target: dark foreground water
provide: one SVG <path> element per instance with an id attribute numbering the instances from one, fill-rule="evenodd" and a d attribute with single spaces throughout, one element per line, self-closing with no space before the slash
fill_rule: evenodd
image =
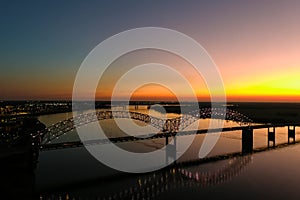
<path id="1" fill-rule="evenodd" d="M 299 171 L 300 161 L 300 145 L 295 145 L 286 148 L 259 153 L 247 156 L 231 158 L 231 159 L 190 166 L 172 168 L 142 175 L 126 174 L 121 174 L 104 178 L 100 176 L 107 173 L 95 160 L 91 159 L 89 161 L 80 159 L 85 153 L 79 149 L 72 152 L 67 150 L 56 153 L 56 164 L 41 160 L 40 167 L 48 168 L 43 172 L 37 172 L 37 179 L 42 177 L 45 179 L 36 181 L 36 190 L 43 199 L 82 199 L 176 199 L 180 198 L 199 199 L 205 198 L 206 199 L 299 199 L 299 185 L 300 175 Z M 41 181 L 45 184 L 39 185 Z"/>
<path id="2" fill-rule="evenodd" d="M 42 151 L 39 156 L 39 162 L 35 171 L 34 192 L 36 197 L 42 199 L 181 199 L 185 198 L 194 199 L 299 199 L 300 161 L 300 145 L 296 144 L 285 147 L 244 156 L 217 157 L 225 153 L 226 155 L 241 151 L 241 131 L 233 131 L 222 134 L 215 147 L 209 155 L 207 161 L 202 163 L 196 162 L 186 162 L 198 159 L 198 152 L 205 135 L 197 136 L 188 151 L 177 161 L 178 165 L 169 167 L 161 170 L 144 174 L 132 174 L 115 171 L 105 166 L 91 156 L 84 147 L 60 150 Z M 130 142 L 119 144 L 121 148 L 137 152 L 150 151 L 163 147 L 165 140 L 160 139 L 140 142 Z M 267 129 L 254 130 L 254 148 L 267 147 Z M 70 113 L 41 116 L 40 120 L 47 125 L 54 123 L 63 119 L 71 117 Z M 112 121 L 99 122 L 111 136 L 118 136 L 122 134 Z M 287 142 L 287 127 L 276 128 L 276 141 L 278 145 Z M 75 130 L 59 138 L 53 142 L 75 141 L 79 139 Z M 198 128 L 207 128 L 209 120 L 202 120 Z M 239 125 L 235 122 L 226 121 L 224 125 L 232 127 Z M 296 128 L 296 140 L 300 140 L 300 128 Z M 128 123 L 124 119 L 121 123 Z"/>

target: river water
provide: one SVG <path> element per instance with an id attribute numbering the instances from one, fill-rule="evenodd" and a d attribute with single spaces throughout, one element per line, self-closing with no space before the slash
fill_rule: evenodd
<path id="1" fill-rule="evenodd" d="M 238 198 L 250 199 L 257 198 L 267 198 L 280 199 L 284 197 L 297 198 L 297 182 L 300 177 L 298 166 L 300 166 L 300 159 L 298 155 L 300 151 L 300 146 L 296 145 L 246 156 L 237 157 L 200 164 L 195 164 L 143 174 L 128 174 L 111 169 L 98 161 L 83 147 L 45 151 L 40 152 L 38 165 L 35 174 L 35 191 L 41 198 L 50 199 L 68 198 L 81 199 L 133 199 L 157 199 L 186 198 L 199 199 L 200 197 L 221 198 L 225 199 Z M 212 157 L 241 151 L 242 138 L 241 131 L 233 131 L 222 133 L 217 143 L 207 157 Z M 165 144 L 165 139 L 156 139 L 134 142 L 128 142 L 117 144 L 123 149 L 135 152 L 150 152 L 162 148 Z M 198 153 L 205 135 L 197 135 L 189 149 L 178 159 L 177 163 L 199 159 Z M 120 130 L 113 120 L 105 120 L 98 122 L 108 136 L 113 137 L 123 136 L 124 132 Z M 72 117 L 72 112 L 39 116 L 39 120 L 47 126 L 54 124 L 62 120 Z M 254 130 L 254 148 L 267 147 L 267 129 Z M 77 131 L 73 130 L 57 138 L 54 142 L 80 141 Z M 287 143 L 287 127 L 276 128 L 276 144 Z M 139 134 L 138 130 L 131 127 L 128 119 L 120 119 L 119 123 L 125 126 L 127 123 L 132 135 Z M 211 121 L 207 119 L 202 119 L 195 124 L 200 129 L 206 129 Z M 145 108 L 139 108 L 136 112 L 149 113 L 154 116 L 162 117 L 159 112 Z M 231 127 L 240 126 L 237 122 L 229 121 L 224 121 L 224 127 Z M 300 139 L 300 130 L 296 127 L 296 140 Z M 178 117 L 176 113 L 168 113 L 167 118 Z M 146 125 L 141 122 L 135 121 L 137 127 Z M 85 130 L 93 127 L 92 123 L 87 126 Z M 150 131 L 158 131 L 154 128 Z"/>

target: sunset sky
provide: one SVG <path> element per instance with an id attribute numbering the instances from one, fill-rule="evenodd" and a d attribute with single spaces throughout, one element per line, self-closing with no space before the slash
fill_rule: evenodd
<path id="1" fill-rule="evenodd" d="M 78 69 L 86 56 L 94 47 L 107 38 L 113 35 L 126 30 L 139 27 L 162 27 L 177 30 L 193 38 L 203 46 L 210 55 L 218 67 L 223 79 L 228 101 L 275 101 L 300 102 L 300 1 L 294 0 L 277 0 L 269 1 L 265 0 L 241 1 L 175 1 L 171 0 L 165 1 L 48 1 L 4 1 L 0 1 L 0 70 L 0 99 L 4 100 L 23 99 L 71 99 L 74 80 Z M 131 53 L 122 57 L 112 64 L 110 69 L 100 82 L 96 95 L 98 99 L 108 99 L 113 89 L 112 81 L 117 81 L 123 71 L 133 65 L 154 61 L 165 63 L 186 74 L 200 100 L 207 101 L 209 95 L 203 82 L 193 72 L 189 64 L 177 57 L 164 53 L 146 51 Z M 173 99 L 172 93 L 165 88 L 154 85 L 148 85 L 135 90 L 134 99 L 146 100 L 145 97 L 151 100 L 160 99 Z M 133 87 L 134 79 L 122 85 L 119 95 L 120 99 L 125 95 L 128 87 Z M 181 87 L 174 78 L 169 77 L 169 85 L 175 87 Z M 132 77 L 139 77 L 142 72 L 133 73 Z M 188 97 L 183 87 L 180 95 Z"/>

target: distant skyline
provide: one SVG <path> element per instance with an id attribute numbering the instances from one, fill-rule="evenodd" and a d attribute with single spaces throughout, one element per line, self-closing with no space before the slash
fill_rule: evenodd
<path id="1" fill-rule="evenodd" d="M 156 27 L 163 27 L 179 31 L 193 38 L 205 48 L 218 67 L 223 79 L 228 101 L 253 101 L 300 102 L 300 1 L 295 0 L 253 1 L 220 1 L 136 1 L 29 1 L 5 1 L 0 1 L 0 22 L 1 26 L 0 37 L 0 100 L 38 100 L 71 99 L 74 79 L 82 61 L 93 48 L 108 37 L 123 31 L 134 28 L 151 26 Z M 187 64 L 174 57 L 166 55 L 160 57 L 156 53 L 136 52 L 136 55 L 128 55 L 118 60 L 112 65 L 112 69 L 100 83 L 96 98 L 105 100 L 109 99 L 112 88 L 110 81 L 117 78 L 120 72 L 114 71 L 114 67 L 122 67 L 153 60 L 164 62 L 187 73 L 200 101 L 208 101 L 209 95 L 204 84 L 194 77 Z M 164 88 L 153 85 L 140 88 L 134 93 L 133 100 L 174 100 L 174 96 Z M 126 88 L 134 84 L 134 80 L 124 86 L 122 95 L 126 95 Z M 176 86 L 176 80 L 170 79 L 170 85 Z M 182 96 L 186 95 L 182 88 Z"/>

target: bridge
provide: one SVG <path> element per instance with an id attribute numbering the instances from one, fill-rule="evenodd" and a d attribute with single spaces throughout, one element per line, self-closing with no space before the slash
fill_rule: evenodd
<path id="1" fill-rule="evenodd" d="M 119 110 L 114 111 L 108 110 L 103 110 L 95 112 L 79 114 L 73 118 L 66 119 L 50 126 L 32 135 L 34 140 L 43 151 L 47 150 L 56 149 L 78 147 L 85 145 L 116 143 L 136 141 L 162 138 L 166 138 L 166 143 L 167 145 L 170 137 L 180 136 L 194 134 L 206 134 L 208 130 L 186 131 L 182 131 L 193 123 L 200 119 L 212 118 L 213 119 L 224 119 L 237 122 L 241 125 L 236 127 L 209 129 L 210 133 L 218 132 L 237 131 L 242 131 L 242 152 L 247 153 L 251 153 L 253 149 L 253 130 L 257 129 L 268 128 L 268 146 L 275 146 L 275 130 L 279 127 L 288 127 L 288 144 L 291 139 L 295 143 L 295 133 L 296 126 L 300 126 L 300 124 L 292 123 L 270 124 L 252 124 L 253 122 L 250 118 L 234 110 L 223 108 L 201 108 L 201 109 L 184 114 L 179 117 L 163 119 L 146 114 L 138 112 Z M 86 141 L 83 143 L 80 141 L 61 143 L 50 143 L 54 140 L 70 131 L 90 123 L 102 120 L 114 119 L 116 118 L 131 119 L 143 122 L 154 127 L 160 131 L 156 134 L 147 133 L 146 135 L 142 135 L 138 137 L 130 136 L 118 137 L 106 139 L 92 140 Z"/>
<path id="2" fill-rule="evenodd" d="M 247 125 L 253 122 L 252 120 L 246 116 L 242 114 L 230 109 L 220 108 L 201 108 L 201 109 L 184 114 L 179 117 L 175 118 L 163 119 L 159 118 L 146 114 L 137 112 L 129 111 L 109 111 L 105 110 L 89 113 L 85 113 L 78 115 L 74 118 L 70 118 L 59 122 L 48 127 L 34 135 L 34 137 L 40 137 L 41 141 L 39 142 L 42 144 L 46 144 L 57 138 L 67 132 L 84 125 L 101 120 L 105 120 L 109 119 L 120 118 L 137 120 L 143 122 L 152 126 L 159 130 L 162 133 L 176 133 L 183 130 L 199 119 L 213 118 L 214 119 L 223 119 L 235 121 L 243 125 Z"/>

